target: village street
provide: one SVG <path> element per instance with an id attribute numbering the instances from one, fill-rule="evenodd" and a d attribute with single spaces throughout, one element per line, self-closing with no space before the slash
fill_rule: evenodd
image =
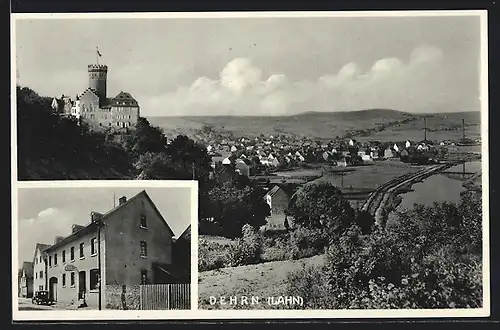
<path id="1" fill-rule="evenodd" d="M 41 310 L 39 311 L 48 310 L 89 310 L 93 309 L 89 307 L 83 308 L 78 308 L 77 305 L 63 304 L 57 304 L 57 303 L 49 306 L 45 305 L 41 305 L 33 304 L 31 300 L 32 299 L 22 298 L 18 298 L 18 305 L 19 311 L 28 311 Z"/>

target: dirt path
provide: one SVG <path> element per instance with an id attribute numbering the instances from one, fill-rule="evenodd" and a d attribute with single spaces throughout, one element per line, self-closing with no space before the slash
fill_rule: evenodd
<path id="1" fill-rule="evenodd" d="M 244 307 L 232 305 L 221 305 L 217 303 L 211 306 L 209 301 L 210 297 L 225 297 L 228 299 L 235 296 L 239 299 L 243 296 L 257 296 L 262 298 L 283 296 L 287 295 L 286 288 L 287 284 L 286 277 L 289 272 L 300 269 L 306 265 L 322 265 L 324 258 L 323 254 L 317 256 L 291 261 L 278 261 L 244 266 L 223 268 L 199 273 L 199 284 L 198 288 L 199 296 L 199 309 L 235 309 Z M 255 306 L 244 306 L 245 309 L 254 308 L 252 309 L 273 308 L 264 304 L 260 304 Z"/>

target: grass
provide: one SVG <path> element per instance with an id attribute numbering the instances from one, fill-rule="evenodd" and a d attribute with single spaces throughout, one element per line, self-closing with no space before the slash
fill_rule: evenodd
<path id="1" fill-rule="evenodd" d="M 210 116 L 188 117 L 149 117 L 148 120 L 154 125 L 163 128 L 167 134 L 191 134 L 200 129 L 206 124 L 211 125 L 217 130 L 223 130 L 231 132 L 237 136 L 249 136 L 285 134 L 323 139 L 330 139 L 336 136 L 343 136 L 350 130 L 360 130 L 373 128 L 380 124 L 385 124 L 413 117 L 415 120 L 396 126 L 392 126 L 381 132 L 376 132 L 372 135 L 367 137 L 355 136 L 359 141 L 377 139 L 383 141 L 408 139 L 413 140 L 423 140 L 423 116 L 391 110 L 376 109 L 358 111 L 321 113 L 317 112 L 312 112 L 289 116 L 269 117 L 265 116 Z M 480 116 L 479 112 L 466 112 L 464 113 L 447 113 L 427 115 L 428 138 L 435 140 L 461 138 L 461 120 L 465 117 L 467 137 L 476 137 L 479 133 Z"/>
<path id="2" fill-rule="evenodd" d="M 238 305 L 219 305 L 221 304 L 210 305 L 209 300 L 211 296 L 217 297 L 244 296 L 259 296 L 263 302 L 268 297 L 287 296 L 287 280 L 286 276 L 290 272 L 301 269 L 306 265 L 321 265 L 323 262 L 323 255 L 291 261 L 278 261 L 244 266 L 223 268 L 199 273 L 199 282 L 198 286 L 199 298 L 199 309 L 274 309 L 285 306 L 270 306 L 264 303 L 244 306 Z"/>

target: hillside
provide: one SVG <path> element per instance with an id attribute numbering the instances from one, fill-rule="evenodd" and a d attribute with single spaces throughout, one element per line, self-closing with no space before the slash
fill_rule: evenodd
<path id="1" fill-rule="evenodd" d="M 388 126 L 381 131 L 386 131 L 389 126 L 393 131 L 423 130 L 423 114 L 412 114 L 400 111 L 385 109 L 373 109 L 344 112 L 331 112 L 327 113 L 317 112 L 308 112 L 290 116 L 278 116 L 274 117 L 260 116 L 209 116 L 187 117 L 147 117 L 152 124 L 163 128 L 166 134 L 191 134 L 207 125 L 213 126 L 217 130 L 227 131 L 239 136 L 257 136 L 261 134 L 267 136 L 273 134 L 287 134 L 322 139 L 329 139 L 339 136 L 343 136 L 350 131 L 372 129 L 383 125 Z M 424 115 L 428 118 L 427 123 L 429 130 L 444 130 L 448 132 L 452 129 L 455 130 L 461 126 L 462 113 L 448 113 L 444 114 L 432 114 Z M 476 126 L 474 133 L 477 134 L 480 120 L 479 112 L 463 113 L 467 124 Z M 369 136 L 384 135 L 378 131 Z M 395 129 L 390 125 L 396 123 Z M 395 122 L 406 121 L 400 124 Z"/>
<path id="2" fill-rule="evenodd" d="M 287 277 L 288 273 L 303 268 L 305 265 L 320 266 L 324 263 L 324 255 L 318 255 L 313 257 L 305 258 L 299 260 L 281 261 L 277 261 L 245 266 L 223 268 L 199 273 L 199 309 L 272 309 L 283 308 L 286 306 L 270 306 L 265 303 L 257 305 L 238 306 L 222 305 L 210 305 L 208 297 L 213 296 L 217 297 L 222 296 L 228 297 L 233 296 L 257 296 L 264 300 L 268 297 L 276 297 L 290 295 L 287 291 Z"/>

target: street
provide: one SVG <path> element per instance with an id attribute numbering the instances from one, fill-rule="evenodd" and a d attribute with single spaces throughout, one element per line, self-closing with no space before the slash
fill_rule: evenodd
<path id="1" fill-rule="evenodd" d="M 78 305 L 64 304 L 57 304 L 57 303 L 49 306 L 45 305 L 41 305 L 33 304 L 31 300 L 32 299 L 24 298 L 18 298 L 18 305 L 19 311 L 30 311 L 41 310 L 39 311 L 48 310 L 89 310 L 93 309 L 89 307 L 82 308 L 78 308 Z"/>

